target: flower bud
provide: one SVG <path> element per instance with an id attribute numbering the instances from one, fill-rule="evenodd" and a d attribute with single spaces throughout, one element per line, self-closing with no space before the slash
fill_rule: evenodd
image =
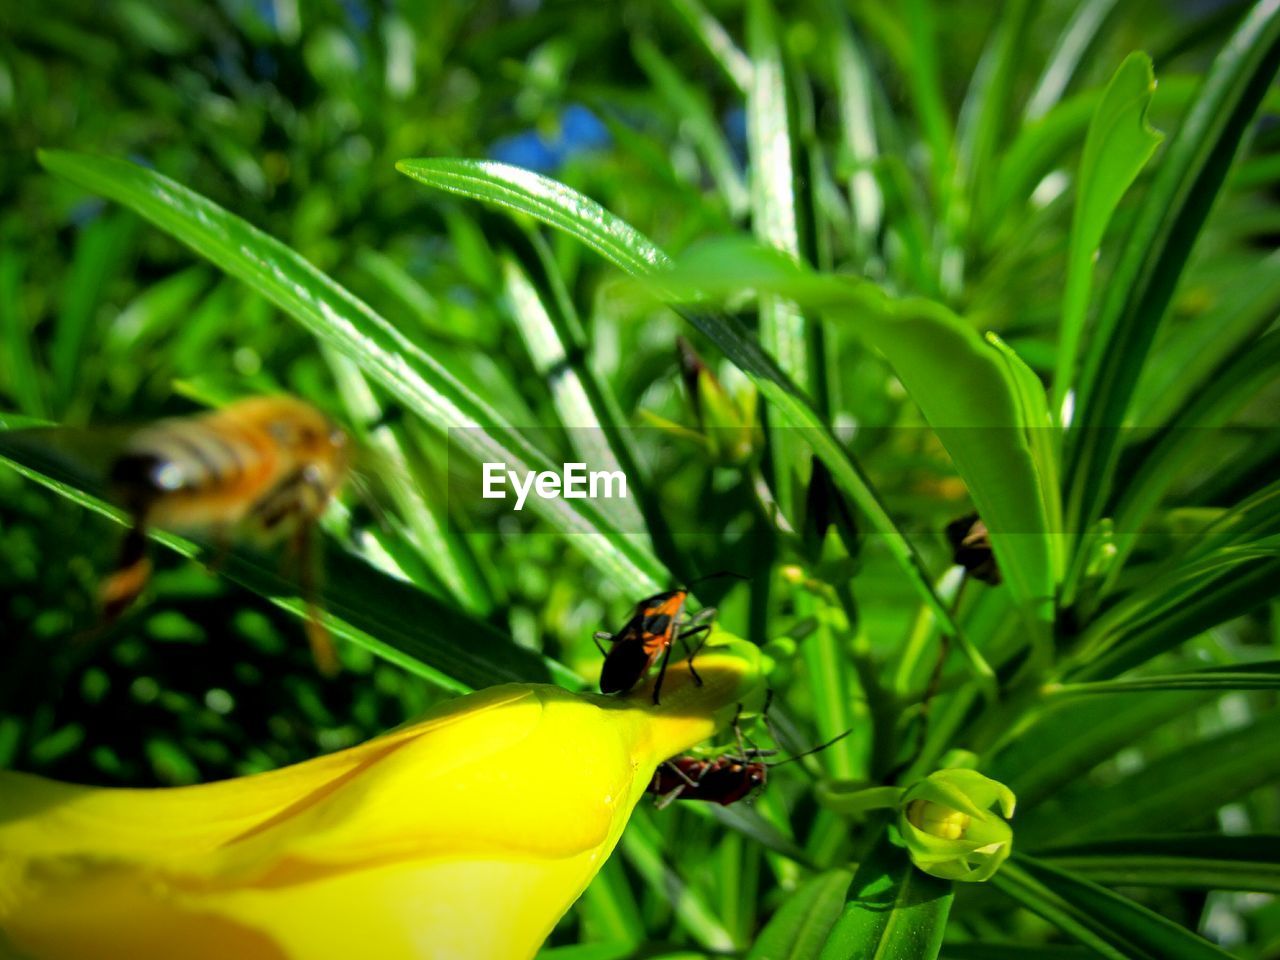
<path id="1" fill-rule="evenodd" d="M 966 882 L 980 882 L 990 878 L 1011 853 L 1013 834 L 1007 819 L 1013 815 L 1016 798 L 1006 786 L 970 769 L 946 769 L 937 771 L 906 790 L 901 799 L 899 827 L 912 862 L 923 872 L 943 879 Z M 992 810 L 998 804 L 999 813 Z"/>

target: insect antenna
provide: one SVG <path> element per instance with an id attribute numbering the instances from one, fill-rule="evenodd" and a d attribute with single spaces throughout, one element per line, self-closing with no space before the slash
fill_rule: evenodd
<path id="1" fill-rule="evenodd" d="M 780 766 L 795 762 L 811 755 L 827 749 L 848 736 L 856 729 L 851 727 L 835 737 L 821 744 L 803 752 L 792 756 L 785 760 L 767 764 L 771 769 Z"/>

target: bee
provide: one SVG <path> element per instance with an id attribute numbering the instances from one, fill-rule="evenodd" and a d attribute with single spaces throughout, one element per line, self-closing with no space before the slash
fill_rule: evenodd
<path id="1" fill-rule="evenodd" d="M 307 632 L 317 667 L 330 675 L 338 666 L 329 635 L 320 622 L 315 602 L 315 524 L 349 472 L 349 442 L 346 434 L 312 406 L 286 395 L 247 398 L 207 413 L 161 420 L 132 432 L 108 469 L 111 493 L 132 518 L 115 571 L 104 579 L 99 595 L 105 623 L 113 622 L 135 601 L 149 581 L 152 568 L 147 549 L 147 531 L 153 527 L 208 536 L 223 545 L 235 534 L 273 542 L 287 537 L 309 613 Z"/>

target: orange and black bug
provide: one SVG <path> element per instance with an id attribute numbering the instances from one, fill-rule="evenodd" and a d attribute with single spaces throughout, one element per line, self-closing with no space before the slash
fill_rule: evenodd
<path id="1" fill-rule="evenodd" d="M 725 754 L 709 759 L 692 756 L 679 756 L 666 761 L 657 768 L 648 788 L 656 797 L 655 804 L 661 810 L 677 799 L 705 801 L 725 806 L 738 802 L 766 784 L 770 769 L 796 761 L 827 748 L 850 734 L 852 729 L 812 749 L 775 763 L 767 763 L 763 758 L 776 755 L 777 750 L 764 750 L 748 745 L 735 715 L 733 726 L 738 745 L 738 754 Z M 766 715 L 772 691 L 761 716 Z M 738 716 L 743 708 L 739 705 Z"/>
<path id="2" fill-rule="evenodd" d="M 639 602 L 626 623 L 617 633 L 597 632 L 593 638 L 605 658 L 600 679 L 601 693 L 625 693 L 641 681 L 655 661 L 661 656 L 661 663 L 653 694 L 653 702 L 658 705 L 660 691 L 674 641 L 679 640 L 687 653 L 691 673 L 698 684 L 702 682 L 693 665 L 693 658 L 701 644 L 691 651 L 686 641 L 693 636 L 705 635 L 716 612 L 714 608 L 705 608 L 687 619 L 683 618 L 689 590 L 677 589 L 653 595 Z M 613 643 L 607 652 L 601 641 Z"/>

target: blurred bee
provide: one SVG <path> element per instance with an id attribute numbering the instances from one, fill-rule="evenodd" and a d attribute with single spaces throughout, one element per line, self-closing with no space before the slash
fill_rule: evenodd
<path id="1" fill-rule="evenodd" d="M 117 619 L 141 593 L 150 579 L 151 565 L 147 549 L 147 530 L 153 526 L 210 536 L 225 545 L 234 534 L 270 541 L 288 538 L 290 554 L 297 563 L 300 585 L 308 606 L 308 636 L 318 669 L 330 675 L 339 667 L 328 632 L 320 622 L 315 603 L 317 546 L 313 526 L 348 475 L 349 447 L 347 435 L 315 408 L 288 396 L 247 398 L 212 412 L 158 421 L 131 433 L 108 470 L 113 497 L 131 514 L 132 525 L 124 540 L 116 570 L 104 580 L 99 592 L 105 622 Z"/>

